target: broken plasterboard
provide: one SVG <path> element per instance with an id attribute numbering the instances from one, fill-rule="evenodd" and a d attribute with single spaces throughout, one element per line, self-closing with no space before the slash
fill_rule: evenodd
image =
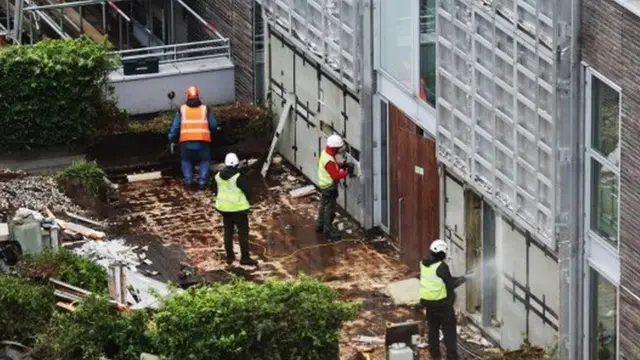
<path id="1" fill-rule="evenodd" d="M 409 278 L 409 279 L 398 281 L 388 284 L 386 290 L 396 305 L 411 305 L 418 304 L 420 300 L 419 292 L 420 290 L 420 280 L 415 278 Z"/>
<path id="2" fill-rule="evenodd" d="M 285 95 L 284 100 L 285 98 L 286 102 L 279 119 L 278 123 L 270 148 L 268 155 L 263 166 L 261 170 L 261 175 L 265 178 L 268 171 L 272 161 L 274 152 L 277 145 L 278 140 L 284 128 L 289 117 L 290 112 L 292 108 L 295 103 L 296 99 L 295 95 L 290 93 Z"/>
<path id="3" fill-rule="evenodd" d="M 289 195 L 293 198 L 299 198 L 311 195 L 311 194 L 315 193 L 315 186 L 313 185 L 308 185 L 303 187 L 295 189 L 289 192 Z"/>
<path id="4" fill-rule="evenodd" d="M 8 241 L 9 239 L 9 233 L 8 224 L 6 223 L 0 223 L 0 241 Z"/>

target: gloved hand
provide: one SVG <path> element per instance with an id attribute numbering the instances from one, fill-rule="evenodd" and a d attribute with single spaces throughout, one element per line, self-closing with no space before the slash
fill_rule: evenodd
<path id="1" fill-rule="evenodd" d="M 346 163 L 345 166 L 349 174 L 349 178 L 350 176 L 351 178 L 356 176 L 355 169 L 355 164 L 351 163 Z"/>
<path id="2" fill-rule="evenodd" d="M 173 143 L 170 143 L 169 150 L 170 150 L 170 154 L 174 154 L 175 150 L 175 145 L 177 144 Z"/>

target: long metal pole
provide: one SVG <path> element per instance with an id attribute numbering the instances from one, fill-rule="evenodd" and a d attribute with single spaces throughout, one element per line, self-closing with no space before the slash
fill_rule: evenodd
<path id="1" fill-rule="evenodd" d="M 175 7 L 174 0 L 170 0 L 170 41 L 172 44 L 176 43 L 175 38 Z"/>
<path id="2" fill-rule="evenodd" d="M 42 5 L 35 5 L 26 7 L 22 10 L 27 11 L 42 10 L 49 9 L 53 9 L 62 8 L 83 6 L 90 5 L 102 4 L 108 1 L 104 0 L 81 0 L 79 1 L 67 2 L 63 3 Z M 114 2 L 131 1 L 129 0 L 110 0 L 110 2 L 116 3 Z"/>
<path id="3" fill-rule="evenodd" d="M 374 221 L 374 163 L 374 145 L 371 140 L 374 135 L 373 95 L 375 90 L 375 84 L 373 78 L 373 7 L 370 0 L 357 3 L 356 29 L 354 33 L 356 52 L 357 56 L 354 68 L 354 83 L 360 90 L 361 126 L 361 148 L 360 168 L 362 172 L 360 179 L 362 190 L 362 226 L 366 229 L 372 228 Z"/>
<path id="4" fill-rule="evenodd" d="M 103 34 L 107 35 L 106 18 L 106 5 L 103 1 L 101 8 L 102 14 L 102 26 Z"/>
<path id="5" fill-rule="evenodd" d="M 221 39 L 225 37 L 216 30 L 214 26 L 210 24 L 204 19 L 196 12 L 187 5 L 184 1 L 180 0 L 174 0 L 176 1 L 183 6 L 183 8 L 189 12 L 209 30 L 212 32 Z"/>

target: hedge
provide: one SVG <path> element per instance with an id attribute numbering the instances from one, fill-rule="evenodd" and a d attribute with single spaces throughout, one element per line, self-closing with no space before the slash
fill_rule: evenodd
<path id="1" fill-rule="evenodd" d="M 0 307 L 2 314 L 0 317 L 0 341 L 8 340 L 17 341 L 30 346 L 33 342 L 36 334 L 46 327 L 54 311 L 55 303 L 54 293 L 50 287 L 42 286 L 21 278 L 5 274 L 0 274 Z"/>
<path id="2" fill-rule="evenodd" d="M 259 284 L 243 281 L 236 281 L 230 284 L 193 288 L 174 296 L 162 306 L 155 318 L 157 348 L 160 353 L 169 359 L 254 360 L 334 360 L 339 358 L 339 335 L 343 322 L 354 318 L 359 304 L 339 302 L 336 292 L 321 282 L 304 276 L 300 281 L 293 283 L 274 281 Z"/>
<path id="3" fill-rule="evenodd" d="M 108 101 L 107 78 L 108 74 L 119 67 L 119 60 L 117 56 L 110 53 L 108 44 L 98 44 L 84 37 L 76 40 L 45 40 L 29 46 L 8 46 L 0 49 L 0 78 L 2 82 L 0 89 L 0 126 L 3 134 L 0 138 L 0 151 L 12 151 L 56 145 L 65 145 L 88 140 L 95 132 L 98 116 L 105 116 L 108 111 L 115 111 Z"/>
<path id="4" fill-rule="evenodd" d="M 17 267 L 17 271 L 20 276 L 35 281 L 47 283 L 49 278 L 55 278 L 59 280 L 92 292 L 104 294 L 108 293 L 108 276 L 106 270 L 102 267 L 66 249 L 47 249 L 41 253 L 33 255 L 25 255 Z"/>

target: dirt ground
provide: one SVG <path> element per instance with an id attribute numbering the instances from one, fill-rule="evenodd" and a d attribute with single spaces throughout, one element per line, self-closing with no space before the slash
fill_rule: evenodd
<path id="1" fill-rule="evenodd" d="M 318 197 L 314 195 L 296 200 L 287 196 L 290 190 L 305 185 L 305 181 L 283 166 L 275 165 L 266 180 L 261 178 L 257 169 L 245 168 L 254 193 L 254 203 L 250 218 L 251 254 L 260 261 L 257 268 L 242 267 L 236 264 L 229 268 L 223 261 L 222 219 L 214 210 L 211 190 L 196 192 L 184 190 L 179 179 L 173 178 L 122 184 L 120 194 L 122 206 L 119 210 L 127 224 L 125 231 L 157 235 L 165 245 L 180 245 L 199 272 L 207 281 L 224 281 L 235 275 L 259 282 L 269 277 L 293 280 L 302 273 L 320 277 L 341 294 L 344 300 L 362 301 L 363 305 L 357 319 L 345 325 L 342 331 L 341 359 L 350 359 L 359 350 L 372 349 L 350 340 L 359 335 L 384 336 L 386 324 L 412 320 L 425 320 L 418 307 L 394 306 L 384 291 L 388 283 L 412 276 L 410 269 L 399 262 L 396 252 L 383 242 L 365 243 L 355 224 L 344 216 L 338 216 L 337 220 L 344 228 L 342 242 L 328 243 L 315 232 L 314 218 L 316 213 Z M 460 349 L 461 357 L 470 359 L 487 358 L 469 355 L 465 350 L 482 351 L 476 345 L 462 345 L 466 348 Z M 379 345 L 373 348 L 371 359 L 384 359 L 384 349 Z M 428 359 L 426 348 L 421 358 Z M 235 241 L 236 255 L 240 249 Z"/>

